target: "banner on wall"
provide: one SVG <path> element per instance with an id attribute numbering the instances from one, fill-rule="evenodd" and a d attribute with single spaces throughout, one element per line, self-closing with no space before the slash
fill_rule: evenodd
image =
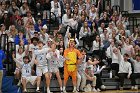
<path id="1" fill-rule="evenodd" d="M 140 10 L 140 0 L 132 0 L 133 4 L 133 10 Z"/>

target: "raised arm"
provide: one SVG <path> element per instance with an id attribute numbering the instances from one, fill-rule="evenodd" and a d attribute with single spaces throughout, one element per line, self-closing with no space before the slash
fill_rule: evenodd
<path id="1" fill-rule="evenodd" d="M 33 66 L 35 62 L 35 55 L 33 51 L 35 50 L 32 50 L 32 58 L 30 63 L 32 67 Z"/>
<path id="2" fill-rule="evenodd" d="M 19 61 L 15 58 L 15 54 L 13 52 L 12 57 L 13 59 L 21 68 L 23 64 L 24 63 Z"/>

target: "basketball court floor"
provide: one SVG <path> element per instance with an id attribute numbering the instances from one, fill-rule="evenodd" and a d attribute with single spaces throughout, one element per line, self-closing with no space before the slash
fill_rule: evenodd
<path id="1" fill-rule="evenodd" d="M 140 93 L 140 90 L 135 91 L 129 90 L 122 90 L 124 91 L 116 90 L 106 90 L 108 91 L 96 92 L 77 92 L 80 93 Z M 71 92 L 66 92 L 69 93 L 73 93 Z M 56 93 L 56 92 L 52 92 L 55 93 Z M 57 92 L 57 93 L 58 93 L 59 92 Z"/>

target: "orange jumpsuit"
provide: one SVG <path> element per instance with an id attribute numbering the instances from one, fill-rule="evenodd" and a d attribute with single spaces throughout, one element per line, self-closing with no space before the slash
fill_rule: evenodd
<path id="1" fill-rule="evenodd" d="M 69 48 L 67 49 L 65 49 L 64 53 L 64 57 L 67 58 L 69 58 L 69 60 L 66 60 L 64 66 L 64 82 L 67 82 L 69 76 L 73 77 L 72 78 L 72 81 L 75 82 L 76 82 L 77 78 L 77 60 L 78 62 L 77 58 L 81 58 L 81 54 L 79 50 L 77 49 L 70 50 Z"/>

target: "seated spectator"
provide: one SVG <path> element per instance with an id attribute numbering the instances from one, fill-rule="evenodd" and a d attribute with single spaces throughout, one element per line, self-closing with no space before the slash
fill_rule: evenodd
<path id="1" fill-rule="evenodd" d="M 27 27 L 28 27 L 28 26 L 30 23 L 35 24 L 36 23 L 34 18 L 31 13 L 32 13 L 31 10 L 28 10 L 26 13 L 27 16 L 25 17 L 23 17 L 24 26 Z"/>
<path id="2" fill-rule="evenodd" d="M 21 19 L 21 17 L 18 9 L 16 9 L 15 8 L 14 13 L 10 18 L 10 23 L 16 25 L 16 21 L 19 19 Z"/>
<path id="3" fill-rule="evenodd" d="M 88 24 L 87 21 L 84 22 L 84 25 L 81 28 L 79 33 L 79 39 L 83 41 L 83 43 L 85 43 L 83 44 L 84 48 L 87 45 L 87 42 L 89 41 L 89 38 L 91 34 L 91 29 L 88 27 Z M 84 45 L 84 44 L 86 44 Z"/>
<path id="4" fill-rule="evenodd" d="M 29 6 L 28 6 L 27 2 L 23 2 L 21 8 L 20 6 L 21 16 L 25 16 L 27 11 L 29 10 Z"/>
<path id="5" fill-rule="evenodd" d="M 66 14 L 63 15 L 62 20 L 62 24 L 65 28 L 67 25 L 70 25 L 70 21 L 72 20 L 71 15 L 71 10 L 69 10 L 71 9 L 67 10 Z"/>
<path id="6" fill-rule="evenodd" d="M 9 40 L 10 41 L 12 41 L 13 42 L 15 37 L 18 33 L 18 31 L 15 27 L 15 25 L 11 25 L 9 28 L 9 30 L 7 34 L 8 34 Z"/>
<path id="7" fill-rule="evenodd" d="M 90 81 L 93 83 L 91 84 L 92 90 L 91 91 L 93 91 L 93 92 L 97 92 L 96 88 L 95 90 L 96 82 L 97 78 L 96 77 L 94 74 L 94 66 L 92 65 L 95 65 L 100 62 L 97 60 L 95 60 L 91 58 L 89 58 L 86 64 L 85 74 L 86 78 L 86 80 Z M 86 92 L 90 92 L 90 91 L 91 90 L 89 90 L 87 91 L 85 87 L 85 92 Z M 88 86 L 89 86 L 89 84 L 85 85 Z"/>
<path id="8" fill-rule="evenodd" d="M 140 33 L 138 28 L 135 28 L 134 30 L 134 34 L 133 32 L 131 36 L 132 41 L 135 41 L 138 37 Z"/>
<path id="9" fill-rule="evenodd" d="M 3 24 L 1 24 L 0 27 L 0 37 L 1 35 L 2 34 L 7 34 L 6 31 L 5 25 Z"/>
<path id="10" fill-rule="evenodd" d="M 95 57 L 95 55 L 99 57 L 100 57 L 101 53 L 101 48 L 103 45 L 99 36 L 98 34 L 92 44 L 92 49 L 93 53 L 92 53 Z"/>
<path id="11" fill-rule="evenodd" d="M 40 31 L 45 24 L 47 23 L 46 20 L 47 19 L 40 20 L 42 19 L 38 19 L 36 24 L 34 25 L 35 31 L 40 32 Z"/>
<path id="12" fill-rule="evenodd" d="M 107 67 L 105 65 L 101 67 L 100 68 L 99 64 L 95 64 L 97 65 L 94 65 L 94 75 L 95 75 L 97 79 L 96 80 L 96 89 L 99 93 L 101 90 L 105 90 L 106 88 L 106 86 L 102 84 L 104 83 L 102 82 L 101 77 L 101 71 L 105 68 Z M 94 60 L 100 60 L 96 57 L 94 57 Z"/>
<path id="13" fill-rule="evenodd" d="M 10 18 L 8 12 L 9 11 L 4 11 L 4 13 L 2 17 L 1 19 L 0 17 L 0 24 L 4 24 L 6 26 L 6 30 L 8 30 L 10 25 Z"/>
<path id="14" fill-rule="evenodd" d="M 57 18 L 57 19 L 59 23 L 60 26 L 61 22 L 61 8 L 60 4 L 58 0 L 52 0 L 51 3 L 51 12 L 54 13 Z M 50 15 L 53 16 L 55 15 Z"/>
<path id="15" fill-rule="evenodd" d="M 12 1 L 11 3 L 11 7 L 10 5 L 8 12 L 12 15 L 14 15 L 15 12 L 13 11 L 18 10 L 19 12 L 19 8 L 16 6 L 16 2 Z"/>
<path id="16" fill-rule="evenodd" d="M 102 34 L 105 26 L 104 22 L 103 24 L 102 22 L 99 28 L 98 26 L 98 30 L 99 34 Z"/>
<path id="17" fill-rule="evenodd" d="M 22 19 L 17 19 L 16 21 L 16 25 L 15 26 L 18 31 L 23 31 L 24 35 L 26 35 L 26 30 L 22 21 Z"/>
<path id="18" fill-rule="evenodd" d="M 48 29 L 46 25 L 45 25 L 41 28 L 43 29 L 39 32 L 41 33 L 40 35 L 40 39 L 45 45 L 47 41 L 48 41 L 49 37 L 49 36 L 47 32 L 47 28 Z"/>
<path id="19" fill-rule="evenodd" d="M 26 29 L 26 34 L 27 32 L 26 37 L 26 39 L 30 39 L 34 37 L 35 30 L 34 25 L 35 24 L 29 24 L 28 29 Z"/>

